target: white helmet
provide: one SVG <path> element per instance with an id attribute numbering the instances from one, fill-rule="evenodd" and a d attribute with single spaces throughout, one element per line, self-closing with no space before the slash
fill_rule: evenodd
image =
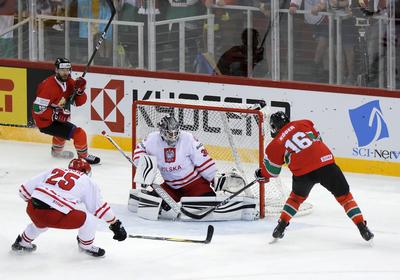
<path id="1" fill-rule="evenodd" d="M 178 140 L 180 132 L 179 128 L 179 124 L 173 115 L 167 115 L 166 117 L 165 115 L 157 125 L 160 130 L 160 133 L 163 140 L 170 146 L 175 147 L 176 143 Z"/>

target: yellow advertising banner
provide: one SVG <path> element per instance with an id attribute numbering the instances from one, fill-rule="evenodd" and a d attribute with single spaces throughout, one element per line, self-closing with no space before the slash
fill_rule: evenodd
<path id="1" fill-rule="evenodd" d="M 0 67 L 0 124 L 22 125 L 25 126 L 27 125 L 27 70 L 23 68 L 4 67 Z"/>

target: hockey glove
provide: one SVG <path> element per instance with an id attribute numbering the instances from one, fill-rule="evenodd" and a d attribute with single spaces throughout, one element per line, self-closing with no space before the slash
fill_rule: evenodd
<path id="1" fill-rule="evenodd" d="M 116 220 L 116 222 L 110 225 L 109 228 L 114 234 L 113 239 L 120 241 L 122 241 L 126 239 L 127 238 L 127 234 L 124 228 L 119 220 Z"/>
<path id="2" fill-rule="evenodd" d="M 62 122 L 64 123 L 69 121 L 70 119 L 70 112 L 64 110 L 60 108 L 57 108 L 53 110 L 53 114 L 52 117 L 53 121 L 57 121 Z"/>
<path id="3" fill-rule="evenodd" d="M 256 168 L 255 175 L 255 179 L 260 182 L 265 182 L 265 183 L 269 182 L 269 178 L 265 178 L 262 174 L 262 170 L 263 169 L 259 168 L 257 170 Z"/>
<path id="4" fill-rule="evenodd" d="M 78 96 L 79 95 L 82 95 L 84 92 L 86 88 L 86 83 L 87 83 L 85 79 L 82 77 L 78 77 L 75 81 L 75 87 L 77 91 Z"/>

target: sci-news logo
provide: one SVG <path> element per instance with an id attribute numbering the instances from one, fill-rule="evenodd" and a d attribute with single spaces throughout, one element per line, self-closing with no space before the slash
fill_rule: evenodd
<path id="1" fill-rule="evenodd" d="M 357 138 L 358 147 L 353 147 L 353 155 L 358 157 L 395 160 L 400 160 L 400 151 L 395 151 L 383 149 L 379 149 L 368 147 L 370 145 L 384 138 L 389 138 L 389 134 L 388 127 L 385 121 L 380 105 L 379 100 L 375 100 L 349 110 L 349 114 L 352 125 Z"/>

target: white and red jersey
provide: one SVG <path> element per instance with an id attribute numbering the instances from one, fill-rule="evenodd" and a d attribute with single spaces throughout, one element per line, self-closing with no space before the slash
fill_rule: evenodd
<path id="1" fill-rule="evenodd" d="M 98 218 L 110 223 L 116 219 L 114 214 L 107 202 L 103 202 L 99 187 L 92 179 L 85 174 L 76 170 L 55 168 L 42 173 L 25 182 L 19 189 L 19 194 L 24 201 L 29 201 L 33 197 L 45 203 L 51 207 L 65 214 L 74 209 L 82 210 L 80 203 L 84 204 L 86 211 L 92 214 Z"/>
<path id="2" fill-rule="evenodd" d="M 134 164 L 137 166 L 140 156 L 145 154 L 157 157 L 157 165 L 162 177 L 167 185 L 174 189 L 178 189 L 186 186 L 201 177 L 211 182 L 215 176 L 216 170 L 215 162 L 209 155 L 203 144 L 196 140 L 192 134 L 181 130 L 177 143 L 174 147 L 169 146 L 161 137 L 160 132 L 151 132 L 146 139 L 136 146 L 133 157 Z"/>

